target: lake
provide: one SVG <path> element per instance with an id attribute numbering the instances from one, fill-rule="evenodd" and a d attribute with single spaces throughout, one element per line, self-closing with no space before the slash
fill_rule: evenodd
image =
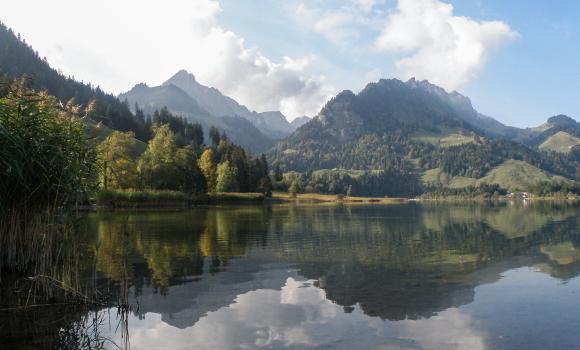
<path id="1" fill-rule="evenodd" d="M 0 348 L 71 347 L 88 346 L 112 349 L 129 346 L 133 349 L 566 349 L 580 345 L 580 209 L 577 205 L 546 203 L 461 204 L 409 204 L 393 205 L 277 205 L 202 207 L 183 211 L 90 213 L 79 219 L 78 257 L 73 268 L 78 283 L 94 283 L 102 294 L 125 302 L 129 307 L 104 306 L 90 309 L 72 306 L 37 307 L 24 311 L 0 310 Z"/>

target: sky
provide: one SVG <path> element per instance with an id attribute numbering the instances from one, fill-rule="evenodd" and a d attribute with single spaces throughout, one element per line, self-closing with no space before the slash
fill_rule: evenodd
<path id="1" fill-rule="evenodd" d="M 368 83 L 383 78 L 428 80 L 450 91 L 455 90 L 469 97 L 477 110 L 510 125 L 525 127 L 539 125 L 552 115 L 566 114 L 578 119 L 580 115 L 580 39 L 580 2 L 575 0 L 288 0 L 168 0 L 164 1 L 140 0 L 86 2 L 75 0 L 30 0 L 2 1 L 0 20 L 17 32 L 57 69 L 80 80 L 97 85 L 109 92 L 119 95 L 141 81 L 153 87 L 160 84 L 182 68 L 194 74 L 199 82 L 216 88 L 256 111 L 280 110 L 290 119 L 305 115 L 314 116 L 329 98 L 346 89 L 358 92 Z"/>

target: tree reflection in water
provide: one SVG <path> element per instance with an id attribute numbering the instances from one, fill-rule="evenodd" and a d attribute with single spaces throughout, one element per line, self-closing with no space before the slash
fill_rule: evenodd
<path id="1" fill-rule="evenodd" d="M 302 290 L 293 283 L 306 283 L 304 291 L 323 293 L 318 303 L 332 302 L 347 317 L 352 313 L 399 322 L 394 329 L 413 320 L 433 320 L 435 325 L 441 317 L 454 317 L 457 322 L 476 322 L 456 309 L 474 302 L 475 289 L 481 285 L 498 281 L 503 272 L 527 266 L 533 266 L 555 278 L 569 280 L 580 274 L 580 238 L 577 206 L 568 204 L 536 203 L 529 206 L 501 204 L 360 206 L 295 206 L 289 205 L 198 208 L 179 212 L 93 213 L 86 216 L 82 249 L 87 257 L 79 261 L 78 270 L 95 281 L 99 292 L 109 294 L 118 305 L 132 305 L 121 309 L 121 329 L 126 333 L 132 328 L 129 317 L 137 317 L 136 321 L 160 316 L 160 322 L 174 329 L 189 329 L 198 323 L 241 306 L 241 301 L 251 296 L 263 300 L 273 296 L 272 305 L 291 297 L 289 292 Z M 96 332 L 103 331 L 102 316 L 115 309 L 106 308 L 98 310 L 62 310 L 61 323 L 52 321 L 51 326 L 27 327 L 24 320 L 21 334 L 33 334 L 35 329 L 49 334 L 58 334 L 61 341 L 71 339 L 70 334 L 85 334 L 82 330 L 89 320 L 100 325 L 91 327 Z M 29 317 L 41 322 L 48 317 L 41 312 L 30 310 L 22 314 L 2 313 L 10 326 L 0 335 L 14 340 L 19 321 Z M 119 337 L 114 328 L 106 330 L 106 338 L 129 341 L 129 335 Z M 64 333 L 50 333 L 50 328 L 70 330 Z M 465 340 L 477 348 L 478 337 Z M 83 339 L 98 339 L 94 332 Z M 307 293 L 293 298 L 308 298 Z"/>

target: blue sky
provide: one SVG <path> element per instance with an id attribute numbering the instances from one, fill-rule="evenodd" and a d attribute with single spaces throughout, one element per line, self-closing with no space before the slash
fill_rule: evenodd
<path id="1" fill-rule="evenodd" d="M 191 71 L 201 83 L 212 86 L 257 111 L 280 110 L 290 119 L 304 115 L 314 116 L 329 98 L 344 89 L 357 91 L 378 78 L 426 79 L 449 90 L 456 90 L 470 97 L 476 109 L 507 124 L 523 127 L 541 124 L 549 117 L 558 114 L 580 117 L 580 1 L 572 0 L 197 0 L 101 0 L 98 6 L 88 8 L 85 2 L 74 0 L 36 1 L 36 11 L 30 12 L 28 1 L 11 1 L 3 4 L 0 20 L 19 33 L 52 65 L 68 75 L 100 86 L 106 91 L 118 94 L 141 82 L 154 86 L 163 82 L 180 69 Z"/>
<path id="2" fill-rule="evenodd" d="M 580 111 L 580 1 L 570 0 L 551 1 L 543 0 L 456 0 L 447 2 L 454 6 L 454 15 L 467 16 L 480 21 L 504 21 L 520 36 L 495 52 L 490 56 L 484 69 L 477 78 L 467 84 L 457 87 L 459 91 L 470 97 L 478 110 L 510 125 L 523 126 L 536 125 L 543 122 L 550 116 L 562 113 L 578 118 Z M 294 10 L 301 1 L 251 0 L 221 0 L 223 10 L 219 18 L 223 26 L 243 35 L 247 41 L 258 47 L 275 60 L 287 55 L 298 57 L 314 53 L 321 58 L 320 66 L 314 68 L 332 77 L 338 88 L 356 90 L 365 84 L 364 78 L 366 73 L 373 70 L 380 71 L 380 76 L 387 78 L 397 76 L 393 69 L 394 56 L 363 50 L 370 47 L 378 33 L 368 29 L 355 46 L 341 47 L 333 44 L 303 26 L 297 26 Z M 324 9 L 329 11 L 347 5 L 347 1 L 315 1 L 307 1 L 309 6 Z M 396 1 L 391 0 L 375 6 L 379 9 L 389 12 L 395 9 Z"/>

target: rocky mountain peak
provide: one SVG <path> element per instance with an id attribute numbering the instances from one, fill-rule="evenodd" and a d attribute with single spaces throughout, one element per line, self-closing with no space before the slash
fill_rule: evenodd
<path id="1" fill-rule="evenodd" d="M 196 83 L 196 81 L 195 76 L 191 73 L 184 69 L 181 69 L 169 79 L 167 80 L 166 84 L 175 81 L 185 82 Z"/>

